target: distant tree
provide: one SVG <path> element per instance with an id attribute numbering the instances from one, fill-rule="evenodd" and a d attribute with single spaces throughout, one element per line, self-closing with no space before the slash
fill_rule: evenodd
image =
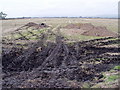
<path id="1" fill-rule="evenodd" d="M 2 12 L 0 12 L 0 19 L 6 19 L 4 18 L 8 15 Z"/>

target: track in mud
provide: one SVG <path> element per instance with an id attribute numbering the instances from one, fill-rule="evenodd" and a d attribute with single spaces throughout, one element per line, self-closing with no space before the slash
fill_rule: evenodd
<path id="1" fill-rule="evenodd" d="M 33 43 L 29 43 L 27 46 L 27 50 L 23 45 L 18 47 L 15 43 L 14 39 L 12 42 L 8 41 L 7 44 L 4 40 L 3 43 L 5 45 L 9 45 L 13 46 L 8 49 L 5 48 L 7 47 L 3 47 L 3 52 L 2 56 L 3 62 L 2 60 L 4 74 L 3 75 L 3 87 L 12 87 L 16 88 L 17 87 L 21 88 L 22 87 L 27 88 L 32 87 L 36 88 L 41 87 L 70 87 L 82 87 L 82 83 L 85 82 L 92 82 L 94 83 L 101 82 L 101 79 L 103 76 L 101 72 L 110 70 L 114 65 L 120 64 L 119 58 L 118 60 L 119 55 L 110 55 L 106 53 L 117 53 L 119 52 L 119 48 L 115 47 L 99 47 L 108 44 L 114 44 L 118 43 L 118 40 L 114 37 L 109 37 L 105 38 L 86 41 L 80 42 L 75 42 L 72 44 L 68 44 L 58 30 L 58 33 L 56 34 L 51 31 L 47 31 L 47 35 L 43 33 L 40 36 L 38 41 Z M 46 41 L 48 35 L 55 35 L 56 39 L 56 43 Z M 30 41 L 24 37 L 23 37 L 26 43 Z M 97 80 L 94 79 L 97 78 Z M 111 39 L 116 39 L 114 40 Z"/>

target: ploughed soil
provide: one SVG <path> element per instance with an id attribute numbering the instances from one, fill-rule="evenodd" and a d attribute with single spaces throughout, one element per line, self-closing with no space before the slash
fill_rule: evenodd
<path id="1" fill-rule="evenodd" d="M 93 84 L 90 84 L 91 86 L 100 82 L 101 82 L 105 81 L 101 78 L 103 78 L 102 72 L 108 71 L 116 65 L 120 64 L 120 60 L 118 59 L 119 55 L 111 55 L 106 53 L 118 53 L 118 48 L 114 47 L 99 47 L 101 46 L 111 44 L 118 42 L 117 40 L 113 41 L 107 41 L 107 38 L 103 38 L 105 39 L 91 40 L 92 41 L 77 42 L 72 45 L 66 44 L 60 40 L 56 43 L 52 43 L 48 42 L 46 46 L 39 46 L 41 42 L 39 42 L 35 43 L 32 47 L 30 47 L 26 50 L 25 50 L 21 48 L 14 48 L 8 53 L 3 52 L 3 57 L 2 55 L 3 61 L 2 60 L 3 68 L 3 87 L 6 88 L 28 88 L 32 87 L 37 88 L 47 88 L 51 87 L 51 88 L 55 87 L 66 88 L 74 87 L 75 88 L 79 87 L 83 87 L 83 83 L 86 82 L 90 82 Z M 116 84 L 115 87 L 118 87 L 118 84 Z"/>
<path id="2" fill-rule="evenodd" d="M 58 30 L 58 32 L 56 35 L 54 32 L 50 31 L 47 33 L 41 33 L 41 34 L 38 41 L 34 42 L 32 42 L 24 37 L 25 44 L 15 44 L 15 40 L 11 41 L 4 40 L 2 41 L 3 45 L 2 54 L 2 61 L 3 69 L 2 67 L 3 75 L 2 73 L 3 79 L 3 88 L 70 88 L 75 87 L 73 88 L 78 88 L 84 87 L 84 83 L 90 83 L 90 87 L 100 82 L 104 82 L 103 76 L 102 72 L 105 72 L 111 70 L 115 65 L 119 65 L 120 64 L 120 60 L 118 58 L 120 55 L 118 54 L 113 54 L 115 53 L 119 53 L 119 47 L 105 47 L 113 44 L 117 45 L 118 41 L 117 37 L 109 37 L 98 39 L 91 40 L 87 41 L 76 42 L 68 43 Z M 53 42 L 47 41 L 48 36 L 54 34 L 57 41 Z M 24 26 L 36 26 L 36 24 L 34 23 L 28 23 L 28 24 Z M 93 27 L 89 23 L 88 25 L 90 29 L 91 27 L 91 31 Z M 114 87 L 118 87 L 118 86 L 117 82 L 114 86 Z M 24 39 L 20 40 L 18 41 L 24 41 L 22 40 Z M 104 84 L 103 86 L 100 87 L 104 87 Z"/>
<path id="3" fill-rule="evenodd" d="M 113 37 L 117 36 L 117 34 L 109 30 L 105 27 L 99 26 L 95 26 L 90 23 L 79 23 L 75 24 L 69 24 L 63 28 L 70 29 L 74 29 L 74 31 L 77 29 L 79 29 L 79 31 L 82 31 L 81 35 L 92 36 L 96 36 L 105 37 L 109 36 Z"/>

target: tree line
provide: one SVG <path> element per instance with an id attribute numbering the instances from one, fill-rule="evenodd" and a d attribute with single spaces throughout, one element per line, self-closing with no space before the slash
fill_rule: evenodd
<path id="1" fill-rule="evenodd" d="M 7 15 L 6 13 L 0 12 L 0 19 L 5 19 Z"/>

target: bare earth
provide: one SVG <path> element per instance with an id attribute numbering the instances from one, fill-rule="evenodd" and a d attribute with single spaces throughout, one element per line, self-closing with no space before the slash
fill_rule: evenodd
<path id="1" fill-rule="evenodd" d="M 3 78 L 3 82 L 2 84 L 3 88 L 90 88 L 94 87 L 101 88 L 118 88 L 119 86 L 118 80 L 119 78 L 118 74 L 119 70 L 120 60 L 117 58 L 120 57 L 118 43 L 119 45 L 117 34 L 117 19 L 99 19 L 63 18 L 41 18 L 39 19 L 27 19 L 3 20 L 3 24 L 2 57 L 3 72 L 2 74 Z M 78 41 L 75 39 L 77 37 Z M 114 67 L 117 66 L 117 68 Z"/>

